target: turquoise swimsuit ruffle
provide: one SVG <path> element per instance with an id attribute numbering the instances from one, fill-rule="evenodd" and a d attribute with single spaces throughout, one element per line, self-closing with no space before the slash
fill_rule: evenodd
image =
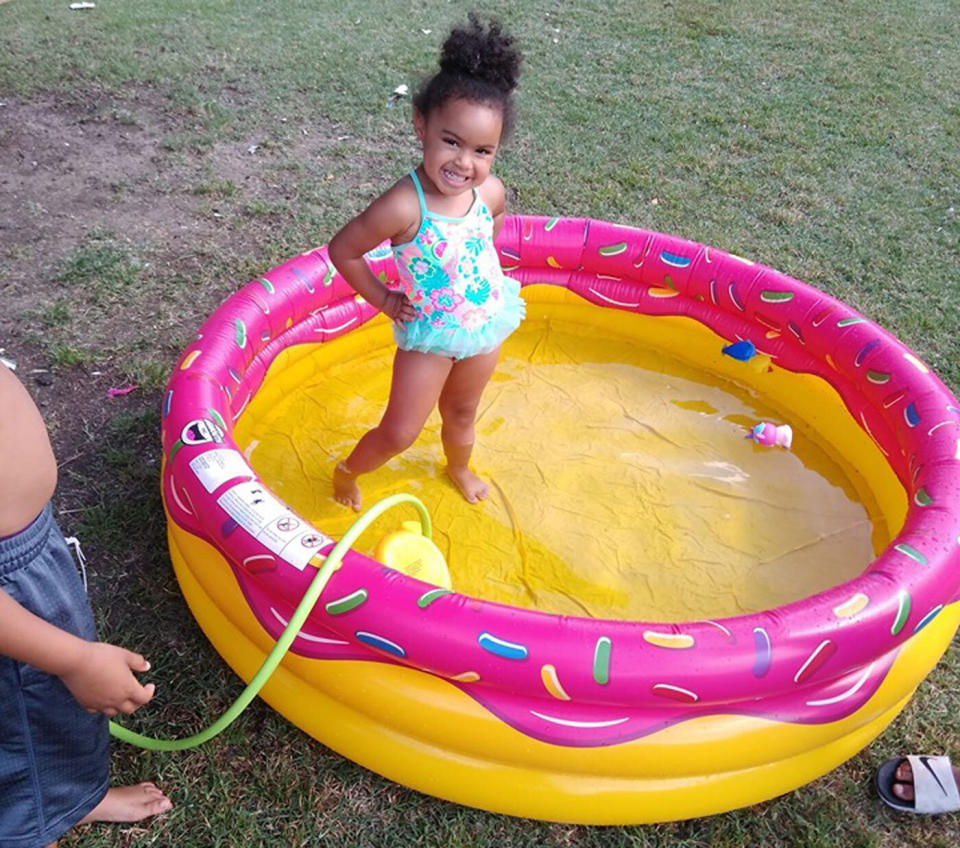
<path id="1" fill-rule="evenodd" d="M 525 302 L 520 295 L 520 284 L 509 277 L 504 277 L 504 284 L 501 291 L 504 302 L 498 313 L 477 329 L 434 327 L 428 321 L 418 320 L 407 322 L 402 327 L 394 324 L 394 337 L 399 347 L 404 350 L 433 353 L 458 359 L 490 353 L 498 348 L 508 336 L 515 331 L 525 316 Z"/>

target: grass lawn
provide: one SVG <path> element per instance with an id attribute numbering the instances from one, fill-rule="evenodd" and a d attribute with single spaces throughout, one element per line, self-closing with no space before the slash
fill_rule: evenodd
<path id="1" fill-rule="evenodd" d="M 12 358 L 49 422 L 62 471 L 56 507 L 64 530 L 82 537 L 102 636 L 150 656 L 158 697 L 129 724 L 156 735 L 181 735 L 204 726 L 233 700 L 241 686 L 196 628 L 171 575 L 158 484 L 160 391 L 178 353 L 220 300 L 252 277 L 307 247 L 321 243 L 416 160 L 408 102 L 387 110 L 389 92 L 431 70 L 446 30 L 472 7 L 461 0 L 312 0 L 169 0 L 154 3 L 99 0 L 93 10 L 71 11 L 67 0 L 11 0 L 0 8 L 0 354 Z M 526 54 L 516 133 L 496 163 L 514 212 L 596 217 L 674 233 L 771 265 L 843 299 L 902 338 L 957 392 L 960 388 L 960 220 L 960 6 L 949 0 L 695 2 L 492 0 L 481 8 L 508 23 Z M 960 753 L 960 655 L 952 649 L 891 728 L 867 750 L 834 772 L 782 798 L 734 813 L 662 826 L 598 828 L 530 822 L 458 807 L 397 786 L 332 753 L 257 701 L 226 734 L 199 750 L 177 755 L 116 748 L 116 780 L 157 779 L 178 806 L 160 822 L 86 829 L 63 840 L 65 846 L 618 846 L 952 846 L 960 843 L 960 818 L 906 820 L 887 813 L 868 788 L 874 769 L 899 752 Z M 108 402 L 107 388 L 127 385 L 138 389 Z"/>

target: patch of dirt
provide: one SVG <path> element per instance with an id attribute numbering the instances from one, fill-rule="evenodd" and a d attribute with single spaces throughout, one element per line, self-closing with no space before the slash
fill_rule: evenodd
<path id="1" fill-rule="evenodd" d="M 0 108 L 0 347 L 4 356 L 18 361 L 18 374 L 34 392 L 56 436 L 62 419 L 98 421 L 104 413 L 106 388 L 122 383 L 123 364 L 107 356 L 86 369 L 56 369 L 50 361 L 49 340 L 58 330 L 43 313 L 56 301 L 65 299 L 92 348 L 116 349 L 145 339 L 190 337 L 205 316 L 239 282 L 228 280 L 183 292 L 183 281 L 199 277 L 210 257 L 244 256 L 255 249 L 261 234 L 247 222 L 224 222 L 213 199 L 196 187 L 229 180 L 244 203 L 277 191 L 263 177 L 264 156 L 248 152 L 255 142 L 219 143 L 200 152 L 171 150 L 165 139 L 190 129 L 183 116 L 169 110 L 163 98 L 148 88 L 138 88 L 113 103 L 99 99 L 86 102 L 46 95 L 29 100 L 6 100 Z M 57 280 L 64 261 L 99 239 L 108 239 L 124 244 L 143 266 L 147 292 L 131 293 L 130 303 L 104 303 L 92 292 L 72 291 Z M 172 281 L 172 292 L 161 289 L 163 280 Z"/>
<path id="2" fill-rule="evenodd" d="M 3 287 L 4 296 L 15 312 L 35 299 L 37 294 L 28 290 L 50 276 L 63 257 L 82 246 L 93 230 L 123 232 L 128 239 L 139 240 L 145 238 L 172 249 L 178 242 L 208 234 L 209 225 L 197 219 L 192 199 L 168 190 L 175 173 L 169 172 L 169 158 L 161 153 L 162 128 L 153 123 L 138 125 L 91 119 L 84 109 L 48 97 L 31 101 L 7 103 L 2 110 L 3 128 L 0 132 L 0 250 L 9 257 Z"/>
<path id="3" fill-rule="evenodd" d="M 154 413 L 160 406 L 160 389 L 154 384 L 111 399 L 107 390 L 128 384 L 131 361 L 140 355 L 163 371 L 173 365 L 183 340 L 190 338 L 217 304 L 244 280 L 217 276 L 236 257 L 254 256 L 269 233 L 235 211 L 238 206 L 289 192 L 267 165 L 282 153 L 254 149 L 257 139 L 220 143 L 197 149 L 169 144 L 168 140 L 193 130 L 187 117 L 149 87 L 139 87 L 116 97 L 85 100 L 48 95 L 26 100 L 0 99 L 0 356 L 17 362 L 16 373 L 33 395 L 47 423 L 61 468 L 57 505 L 66 527 L 75 526 L 87 509 L 142 497 L 138 482 L 121 480 L 112 466 L 109 434 L 124 417 L 139 423 L 133 437 L 145 464 L 159 469 L 159 432 Z M 135 286 L 103 297 L 95 282 L 71 285 L 59 279 L 65 261 L 104 241 L 122 246 L 139 263 Z M 57 361 L 53 351 L 60 344 L 74 344 L 90 355 L 79 367 Z M 224 185 L 233 185 L 227 214 L 217 212 L 218 197 L 197 187 Z M 122 558 L 144 554 L 134 543 Z M 317 154 L 285 148 L 283 156 Z"/>

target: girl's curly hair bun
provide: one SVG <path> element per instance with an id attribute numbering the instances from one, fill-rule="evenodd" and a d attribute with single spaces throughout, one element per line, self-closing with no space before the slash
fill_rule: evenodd
<path id="1" fill-rule="evenodd" d="M 508 93 L 516 88 L 519 76 L 522 55 L 514 45 L 514 38 L 505 32 L 497 20 L 492 18 L 486 27 L 476 14 L 471 11 L 466 25 L 453 29 L 443 45 L 439 64 L 441 71 L 449 74 L 482 80 Z"/>
<path id="2" fill-rule="evenodd" d="M 498 21 L 492 19 L 485 25 L 474 13 L 470 13 L 467 24 L 453 29 L 443 44 L 438 72 L 422 82 L 413 96 L 412 103 L 415 110 L 425 116 L 452 98 L 461 97 L 477 103 L 494 104 L 501 109 L 503 117 L 502 138 L 510 136 L 514 121 L 512 94 L 517 85 L 522 55 L 514 45 L 514 38 L 504 31 Z"/>

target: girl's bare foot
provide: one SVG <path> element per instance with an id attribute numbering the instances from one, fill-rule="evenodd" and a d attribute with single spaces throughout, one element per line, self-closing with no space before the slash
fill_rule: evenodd
<path id="1" fill-rule="evenodd" d="M 123 787 L 111 787 L 103 799 L 80 823 L 103 821 L 108 822 L 135 822 L 154 815 L 165 813 L 171 809 L 172 803 L 152 781 Z"/>
<path id="2" fill-rule="evenodd" d="M 362 495 L 355 476 L 343 462 L 336 464 L 333 475 L 334 498 L 337 502 L 350 507 L 356 512 L 360 511 L 362 500 Z"/>
<path id="3" fill-rule="evenodd" d="M 476 503 L 485 499 L 489 493 L 488 485 L 467 467 L 455 467 L 448 465 L 446 469 L 448 475 L 457 486 L 465 498 L 470 503 Z"/>

